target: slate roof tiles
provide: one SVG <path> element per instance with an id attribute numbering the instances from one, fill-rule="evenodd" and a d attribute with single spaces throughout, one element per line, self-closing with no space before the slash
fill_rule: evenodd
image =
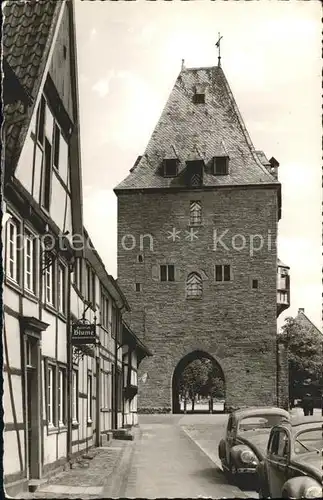
<path id="1" fill-rule="evenodd" d="M 186 183 L 184 173 L 186 169 L 186 162 L 195 150 L 198 150 L 205 162 L 203 186 L 263 184 L 279 184 L 268 171 L 261 161 L 268 165 L 268 161 L 263 154 L 260 159 L 252 144 L 224 74 L 221 67 L 209 68 L 183 68 L 178 77 L 158 122 L 146 148 L 145 152 L 135 169 L 116 187 L 114 191 L 125 190 L 159 188 L 172 188 L 185 187 Z M 170 147 L 174 147 L 180 160 L 178 177 L 173 178 L 165 178 L 162 174 L 162 161 L 169 153 Z M 212 168 L 213 157 L 229 154 L 229 175 L 217 176 L 213 175 Z M 195 90 L 203 86 L 206 90 L 205 104 L 193 104 L 193 97 Z"/>
<path id="2" fill-rule="evenodd" d="M 2 43 L 3 55 L 22 85 L 30 96 L 35 99 L 38 93 L 41 80 L 48 56 L 54 30 L 62 2 L 55 0 L 9 0 L 3 7 L 3 14 L 4 18 Z M 5 106 L 4 112 L 7 124 L 6 143 L 6 169 L 18 158 L 24 139 L 23 133 L 24 128 L 28 123 L 33 110 L 33 105 L 26 111 L 21 102 Z"/>

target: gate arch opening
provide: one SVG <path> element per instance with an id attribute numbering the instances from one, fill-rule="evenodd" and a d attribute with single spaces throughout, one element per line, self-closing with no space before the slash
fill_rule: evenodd
<path id="1" fill-rule="evenodd" d="M 223 371 L 220 365 L 213 356 L 206 352 L 199 350 L 195 350 L 183 357 L 178 363 L 174 371 L 172 379 L 172 413 L 224 413 L 225 409 L 225 379 Z"/>

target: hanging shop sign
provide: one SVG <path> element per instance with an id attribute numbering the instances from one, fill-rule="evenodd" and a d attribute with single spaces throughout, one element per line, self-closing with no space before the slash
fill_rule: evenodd
<path id="1" fill-rule="evenodd" d="M 71 339 L 73 345 L 88 344 L 96 344 L 96 331 L 95 324 L 85 323 L 79 322 L 81 323 L 76 323 L 72 324 L 72 334 Z"/>

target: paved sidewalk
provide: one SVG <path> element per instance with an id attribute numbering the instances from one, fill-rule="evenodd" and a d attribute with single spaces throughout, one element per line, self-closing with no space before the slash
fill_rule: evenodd
<path id="1" fill-rule="evenodd" d="M 131 448 L 132 441 L 114 440 L 108 447 L 92 448 L 89 453 L 94 455 L 93 459 L 84 461 L 82 466 L 64 471 L 50 478 L 48 482 L 42 485 L 33 493 L 28 492 L 19 494 L 14 498 L 31 499 L 61 499 L 65 498 L 70 499 L 85 499 L 108 498 L 106 494 L 113 486 L 115 482 L 115 478 L 119 475 L 119 468 L 122 463 L 127 448 Z"/>

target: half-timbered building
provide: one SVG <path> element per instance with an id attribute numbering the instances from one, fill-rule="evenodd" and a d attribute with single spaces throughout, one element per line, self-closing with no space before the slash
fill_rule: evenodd
<path id="1" fill-rule="evenodd" d="M 75 26 L 73 0 L 48 0 L 44 2 L 8 1 L 3 8 L 4 18 L 3 34 L 4 114 L 2 165 L 3 177 L 2 234 L 4 271 L 3 306 L 4 442 L 4 481 L 7 495 L 34 486 L 90 447 L 100 445 L 111 430 L 121 427 L 124 421 L 122 313 L 130 308 L 116 281 L 108 274 L 83 225 Z M 79 324 L 93 326 L 94 335 L 89 342 L 73 344 L 72 332 Z"/>

